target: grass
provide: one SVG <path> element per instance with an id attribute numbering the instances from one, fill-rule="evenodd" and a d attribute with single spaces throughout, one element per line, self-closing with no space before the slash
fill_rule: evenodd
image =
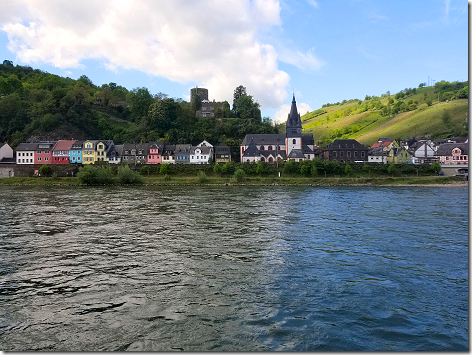
<path id="1" fill-rule="evenodd" d="M 197 176 L 173 176 L 169 179 L 162 176 L 148 176 L 143 178 L 143 185 L 158 185 L 162 186 L 187 185 L 270 185 L 305 186 L 311 185 L 318 186 L 357 186 L 361 185 L 374 186 L 416 185 L 448 185 L 460 183 L 467 185 L 462 177 L 438 176 L 421 176 L 367 177 L 303 177 L 298 176 L 292 177 L 287 176 L 283 177 L 248 176 L 242 183 L 238 183 L 235 178 L 229 177 L 207 176 L 204 182 Z M 80 186 L 79 179 L 70 177 L 54 178 L 43 177 L 41 178 L 32 178 L 14 177 L 0 179 L 0 186 Z"/>
<path id="2" fill-rule="evenodd" d="M 303 128 L 305 133 L 312 133 L 317 142 L 323 137 L 328 137 L 336 130 L 343 131 L 345 127 L 357 126 L 359 131 L 345 135 L 344 138 L 356 139 L 361 143 L 369 146 L 377 141 L 379 137 L 386 137 L 406 139 L 412 137 L 429 136 L 434 139 L 460 134 L 466 127 L 466 115 L 468 111 L 468 99 L 462 99 L 439 103 L 433 87 L 420 88 L 413 94 L 403 99 L 406 103 L 410 100 L 418 102 L 418 108 L 414 110 L 398 114 L 392 117 L 382 117 L 379 111 L 372 110 L 344 116 L 344 111 L 349 108 L 353 110 L 357 109 L 358 105 L 357 101 L 349 102 L 324 108 L 310 112 L 302 116 Z M 451 115 L 451 123 L 446 126 L 441 118 L 446 109 Z M 433 105 L 428 107 L 424 100 L 424 93 L 433 98 Z M 385 106 L 389 98 L 385 97 L 380 100 Z M 392 94 L 391 99 L 396 97 Z"/>

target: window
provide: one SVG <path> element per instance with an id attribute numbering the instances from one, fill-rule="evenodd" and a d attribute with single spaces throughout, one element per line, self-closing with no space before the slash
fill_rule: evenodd
<path id="1" fill-rule="evenodd" d="M 347 157 L 351 157 L 351 153 L 349 150 L 347 153 Z"/>
<path id="2" fill-rule="evenodd" d="M 337 152 L 335 151 L 333 151 L 333 157 L 337 157 Z"/>
<path id="3" fill-rule="evenodd" d="M 296 144 L 296 139 L 293 139 L 293 144 Z"/>
<path id="4" fill-rule="evenodd" d="M 271 150 L 269 151 L 273 150 L 272 146 L 270 144 L 267 149 L 267 150 Z"/>
<path id="5" fill-rule="evenodd" d="M 354 153 L 354 157 L 357 157 L 358 156 L 358 152 L 356 150 Z"/>
<path id="6" fill-rule="evenodd" d="M 261 152 L 262 151 L 266 150 L 265 149 L 263 145 L 260 147 Z"/>
<path id="7" fill-rule="evenodd" d="M 42 158 L 40 157 L 38 157 L 38 161 L 41 161 Z"/>
<path id="8" fill-rule="evenodd" d="M 365 156 L 365 151 L 362 151 L 361 153 L 361 157 L 364 158 Z"/>
<path id="9" fill-rule="evenodd" d="M 340 157 L 343 157 L 343 151 L 340 152 Z"/>

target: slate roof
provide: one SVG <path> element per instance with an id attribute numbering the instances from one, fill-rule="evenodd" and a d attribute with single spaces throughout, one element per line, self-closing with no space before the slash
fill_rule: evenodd
<path id="1" fill-rule="evenodd" d="M 230 153 L 230 147 L 224 143 L 221 143 L 215 147 L 215 153 L 218 154 L 223 154 Z"/>
<path id="2" fill-rule="evenodd" d="M 387 153 L 388 152 L 384 151 L 382 147 L 378 147 L 374 148 L 371 147 L 368 152 L 368 155 L 373 156 L 378 156 L 387 155 Z"/>
<path id="3" fill-rule="evenodd" d="M 369 149 L 365 146 L 361 144 L 354 139 L 336 139 L 330 144 L 326 147 L 327 150 L 352 149 L 358 149 L 367 150 Z"/>
<path id="4" fill-rule="evenodd" d="M 192 147 L 192 150 L 195 151 L 196 149 L 200 149 L 201 150 L 201 154 L 210 154 L 210 153 L 212 149 L 212 147 L 206 146 L 199 146 L 201 147 L 195 146 L 197 147 Z"/>
<path id="5" fill-rule="evenodd" d="M 17 146 L 16 151 L 36 151 L 38 146 L 38 143 L 21 143 Z"/>
<path id="6" fill-rule="evenodd" d="M 243 146 L 248 146 L 251 142 L 252 141 L 257 145 L 261 145 L 261 144 L 265 145 L 269 144 L 273 145 L 277 144 L 278 145 L 284 145 L 286 136 L 285 134 L 247 134 L 244 139 L 242 143 Z"/>
<path id="7" fill-rule="evenodd" d="M 258 149 L 255 144 L 254 139 L 252 139 L 249 144 L 248 148 L 244 151 L 243 156 L 244 157 L 253 157 L 258 156 L 260 155 L 260 151 Z"/>
<path id="8" fill-rule="evenodd" d="M 452 154 L 452 150 L 457 147 L 461 149 L 462 153 L 462 155 L 468 155 L 468 143 L 445 143 L 441 145 L 437 148 L 436 155 L 439 156 L 451 156 Z"/>
<path id="9" fill-rule="evenodd" d="M 301 149 L 292 149 L 288 156 L 288 159 L 292 159 L 305 158 L 305 157 Z"/>
<path id="10" fill-rule="evenodd" d="M 70 149 L 73 150 L 81 150 L 83 149 L 83 145 L 84 141 L 75 141 L 72 145 Z"/>
<path id="11" fill-rule="evenodd" d="M 310 133 L 306 134 L 302 134 L 302 144 L 309 145 L 314 145 L 314 139 L 313 134 L 309 134 Z"/>

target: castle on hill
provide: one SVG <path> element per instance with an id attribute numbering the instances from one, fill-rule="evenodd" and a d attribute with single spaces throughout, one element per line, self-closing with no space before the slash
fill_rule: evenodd
<path id="1" fill-rule="evenodd" d="M 314 139 L 312 134 L 302 134 L 302 124 L 300 115 L 298 112 L 294 94 L 286 124 L 286 134 L 247 134 L 242 142 L 240 149 L 240 161 L 245 163 L 248 162 L 266 162 L 273 163 L 280 159 L 284 161 L 289 160 L 300 161 L 307 160 L 311 160 L 315 158 L 315 148 Z"/>

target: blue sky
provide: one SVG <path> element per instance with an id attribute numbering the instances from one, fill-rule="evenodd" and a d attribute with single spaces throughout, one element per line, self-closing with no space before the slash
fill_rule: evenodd
<path id="1" fill-rule="evenodd" d="M 12 60 L 14 64 L 27 65 L 52 73 L 76 79 L 85 73 L 96 85 L 113 82 L 128 88 L 146 87 L 153 93 L 163 92 L 171 97 L 188 99 L 190 87 L 208 87 L 210 99 L 231 101 L 235 86 L 244 85 L 261 105 L 263 115 L 279 121 L 286 119 L 293 93 L 295 93 L 300 113 L 320 108 L 323 104 L 390 92 L 395 93 L 405 88 L 416 87 L 422 82 L 468 80 L 468 2 L 455 0 L 403 1 L 343 0 L 307 0 L 291 1 L 283 0 L 141 1 L 113 0 L 69 2 L 12 0 L 3 3 L 0 15 L 0 60 Z"/>

